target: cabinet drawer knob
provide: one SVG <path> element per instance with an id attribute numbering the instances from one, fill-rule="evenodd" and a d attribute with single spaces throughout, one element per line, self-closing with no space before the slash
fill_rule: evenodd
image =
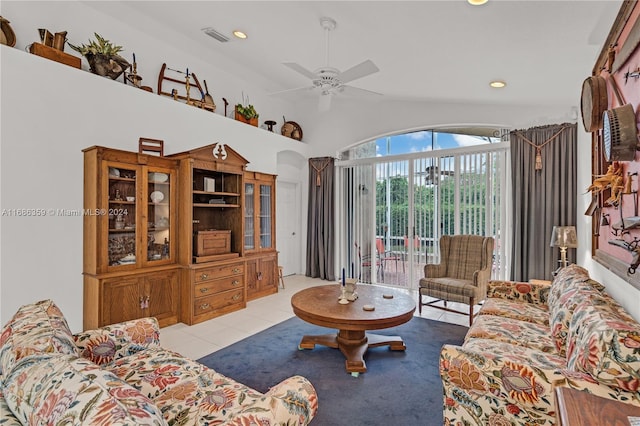
<path id="1" fill-rule="evenodd" d="M 236 268 L 238 267 L 235 268 L 231 271 L 234 273 L 238 273 L 240 272 L 240 268 Z"/>
<path id="2" fill-rule="evenodd" d="M 235 294 L 233 297 L 233 299 L 234 301 L 239 299 L 241 297 L 240 294 Z"/>
<path id="3" fill-rule="evenodd" d="M 237 285 L 240 283 L 239 280 L 234 280 L 233 282 L 232 280 L 232 285 L 236 286 Z"/>
<path id="4" fill-rule="evenodd" d="M 204 273 L 201 274 L 201 279 L 206 279 L 208 278 L 208 274 Z"/>
<path id="5" fill-rule="evenodd" d="M 206 303 L 201 305 L 200 304 L 200 309 L 203 310 L 205 310 L 209 308 L 210 306 L 210 304 Z"/>
<path id="6" fill-rule="evenodd" d="M 202 293 L 206 293 L 211 289 L 204 287 L 206 288 L 200 288 L 200 292 Z"/>

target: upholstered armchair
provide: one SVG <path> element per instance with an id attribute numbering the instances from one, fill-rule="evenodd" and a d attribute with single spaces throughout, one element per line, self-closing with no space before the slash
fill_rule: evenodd
<path id="1" fill-rule="evenodd" d="M 445 235 L 440 238 L 440 264 L 426 264 L 424 270 L 425 277 L 419 280 L 419 300 L 418 307 L 421 314 L 423 305 L 461 314 L 469 315 L 469 325 L 472 326 L 474 315 L 474 306 L 486 298 L 488 282 L 491 276 L 494 241 L 492 237 L 469 235 L 459 235 L 451 236 Z M 468 313 L 452 309 L 447 306 L 447 302 L 457 302 L 470 305 Z M 436 299 L 423 302 L 423 296 L 427 296 Z M 438 305 L 442 301 L 442 306 Z"/>

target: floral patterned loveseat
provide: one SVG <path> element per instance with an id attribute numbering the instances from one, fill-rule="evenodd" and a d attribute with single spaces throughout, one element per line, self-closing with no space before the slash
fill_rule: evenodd
<path id="1" fill-rule="evenodd" d="M 4 327 L 0 336 L 0 425 L 164 425 L 307 425 L 317 411 L 317 394 L 309 381 L 301 376 L 290 377 L 262 394 L 183 356 L 160 347 L 158 322 L 153 318 L 134 320 L 72 335 L 63 314 L 50 299 L 21 307 Z"/>
<path id="2" fill-rule="evenodd" d="M 640 405 L 640 325 L 613 299 L 605 293 L 602 285 L 591 279 L 586 269 L 572 265 L 562 269 L 551 284 L 538 284 L 498 281 L 491 282 L 486 300 L 461 346 L 444 345 L 440 355 L 440 370 L 444 391 L 444 425 L 555 425 L 555 407 L 554 386 L 565 386 L 635 405 Z"/>

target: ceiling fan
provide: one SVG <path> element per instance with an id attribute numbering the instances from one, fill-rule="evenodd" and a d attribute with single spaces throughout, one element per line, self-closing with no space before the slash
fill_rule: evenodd
<path id="1" fill-rule="evenodd" d="M 342 94 L 358 96 L 371 96 L 382 95 L 379 93 L 367 90 L 345 84 L 380 71 L 378 68 L 371 60 L 367 60 L 341 73 L 338 69 L 329 66 L 329 32 L 336 28 L 336 21 L 328 17 L 324 17 L 320 19 L 321 27 L 324 29 L 326 38 L 325 53 L 325 66 L 317 69 L 313 72 L 296 63 L 288 62 L 282 64 L 312 80 L 312 85 L 273 93 L 278 94 L 305 91 L 313 90 L 319 93 L 319 111 L 327 111 L 330 107 L 332 97 L 338 94 Z"/>

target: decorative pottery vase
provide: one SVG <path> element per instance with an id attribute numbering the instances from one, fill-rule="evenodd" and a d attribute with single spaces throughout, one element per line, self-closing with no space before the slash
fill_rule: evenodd
<path id="1" fill-rule="evenodd" d="M 119 55 L 113 55 L 87 54 L 85 56 L 90 66 L 91 72 L 98 75 L 108 77 L 114 80 L 118 78 L 124 71 L 130 67 L 128 61 Z"/>

